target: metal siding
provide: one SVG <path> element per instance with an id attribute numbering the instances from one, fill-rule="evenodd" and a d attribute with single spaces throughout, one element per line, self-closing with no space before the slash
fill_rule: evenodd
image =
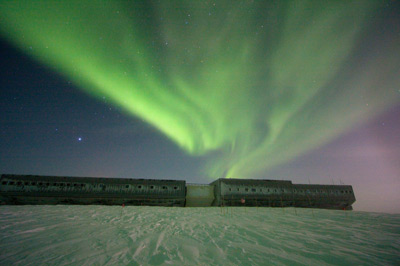
<path id="1" fill-rule="evenodd" d="M 78 203 L 96 203 L 113 204 L 114 202 L 133 201 L 141 201 L 147 204 L 156 205 L 157 202 L 164 206 L 163 202 L 183 206 L 185 198 L 185 181 L 163 180 L 127 179 L 86 178 L 66 177 L 34 176 L 12 175 L 2 175 L 1 182 L 7 181 L 8 185 L 1 185 L 0 190 L 5 201 L 13 199 L 20 203 L 36 201 L 40 203 L 46 202 L 51 203 L 62 201 Z M 29 185 L 16 186 L 16 182 L 29 183 Z M 167 194 L 162 187 L 167 186 L 171 192 Z M 140 185 L 144 188 L 140 190 L 134 188 Z M 15 184 L 9 186 L 10 182 Z M 153 189 L 149 188 L 153 185 Z M 126 188 L 127 184 L 130 187 Z M 73 184 L 80 184 L 75 186 Z"/>

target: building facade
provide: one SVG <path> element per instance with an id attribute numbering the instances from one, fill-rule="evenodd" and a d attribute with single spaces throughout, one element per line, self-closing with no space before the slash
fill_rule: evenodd
<path id="1" fill-rule="evenodd" d="M 250 179 L 227 179 L 221 178 L 208 185 L 186 184 L 186 181 L 174 180 L 138 179 L 110 178 L 68 177 L 52 176 L 9 175 L 2 175 L 0 181 L 0 203 L 5 204 L 87 204 L 110 205 L 132 205 L 196 207 L 217 206 L 248 206 L 271 207 L 298 207 L 352 210 L 352 205 L 356 200 L 352 186 L 348 185 L 293 184 L 289 181 Z"/>

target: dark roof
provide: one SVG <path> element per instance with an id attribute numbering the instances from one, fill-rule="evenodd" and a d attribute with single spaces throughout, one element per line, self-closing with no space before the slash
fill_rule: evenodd
<path id="1" fill-rule="evenodd" d="M 184 184 L 187 182 L 183 180 L 173 180 L 151 179 L 142 179 L 122 178 L 86 177 L 77 177 L 55 176 L 49 176 L 27 175 L 16 175 L 2 174 L 1 179 L 5 178 L 9 179 L 20 180 L 39 181 L 50 182 L 66 182 L 89 183 L 93 183 L 116 184 L 135 184 L 139 183 L 144 184 L 156 184 L 175 183 L 179 184 L 180 183 Z"/>
<path id="2" fill-rule="evenodd" d="M 280 180 L 260 179 L 243 179 L 225 178 L 221 178 L 211 183 L 212 184 L 219 181 L 227 184 L 244 185 L 270 185 L 274 184 L 281 185 L 292 185 L 292 182 L 288 180 Z"/>

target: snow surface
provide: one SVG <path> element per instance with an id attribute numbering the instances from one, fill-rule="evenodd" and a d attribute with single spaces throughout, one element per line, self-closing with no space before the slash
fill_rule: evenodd
<path id="1" fill-rule="evenodd" d="M 0 206 L 0 265 L 298 265 L 343 265 L 348 264 L 361 265 L 400 265 L 400 215 L 374 213 L 292 208 L 211 208 L 188 208 L 97 206 Z"/>

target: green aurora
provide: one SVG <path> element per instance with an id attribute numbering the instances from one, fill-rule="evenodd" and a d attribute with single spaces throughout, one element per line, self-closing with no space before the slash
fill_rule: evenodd
<path id="1" fill-rule="evenodd" d="M 209 162 L 204 169 L 206 174 L 212 178 L 224 176 L 241 178 L 264 176 L 270 168 L 325 144 L 356 125 L 364 122 L 399 102 L 399 79 L 397 70 L 399 66 L 398 39 L 378 53 L 373 42 L 367 55 L 357 50 L 371 24 L 371 18 L 378 15 L 384 3 L 379 1 L 214 1 L 93 1 L 29 1 L 4 1 L 0 2 L 1 34 L 28 54 L 74 81 L 82 90 L 96 97 L 106 97 L 122 110 L 149 123 L 191 155 L 208 156 Z"/>

